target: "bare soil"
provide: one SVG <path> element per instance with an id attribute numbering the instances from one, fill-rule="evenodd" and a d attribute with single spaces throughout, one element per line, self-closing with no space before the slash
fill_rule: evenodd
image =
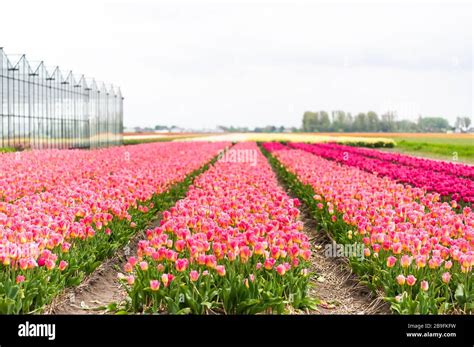
<path id="1" fill-rule="evenodd" d="M 312 287 L 310 290 L 310 296 L 320 300 L 317 311 L 307 313 L 324 314 L 390 314 L 389 305 L 383 301 L 381 295 L 376 295 L 368 288 L 361 284 L 356 274 L 353 273 L 346 258 L 339 258 L 327 257 L 325 254 L 325 246 L 333 241 L 326 233 L 317 230 L 317 223 L 312 219 L 304 218 L 305 232 L 309 235 L 312 244 L 311 279 Z M 306 215 L 304 208 L 300 208 L 304 217 Z"/>
<path id="2" fill-rule="evenodd" d="M 106 308 L 109 304 L 115 303 L 119 304 L 125 301 L 127 294 L 125 290 L 118 280 L 118 273 L 123 271 L 123 266 L 126 262 L 128 257 L 136 253 L 138 242 L 145 237 L 144 231 L 140 231 L 131 239 L 127 245 L 118 251 L 116 255 L 103 263 L 77 287 L 68 288 L 60 295 L 45 309 L 45 313 L 50 314 L 105 314 L 109 312 Z M 148 228 L 152 228 L 158 226 L 161 219 L 161 213 L 150 224 Z"/>

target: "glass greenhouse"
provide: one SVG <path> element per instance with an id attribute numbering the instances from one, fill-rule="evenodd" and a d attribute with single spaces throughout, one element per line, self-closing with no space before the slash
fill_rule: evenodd
<path id="1" fill-rule="evenodd" d="M 46 68 L 43 62 L 35 64 L 30 64 L 24 55 L 14 59 L 6 55 L 0 47 L 0 148 L 9 147 L 41 149 L 50 148 L 95 148 L 122 144 L 123 116 L 123 99 L 120 89 L 82 77 L 77 78 L 72 72 L 64 73 L 57 67 L 50 69 Z"/>

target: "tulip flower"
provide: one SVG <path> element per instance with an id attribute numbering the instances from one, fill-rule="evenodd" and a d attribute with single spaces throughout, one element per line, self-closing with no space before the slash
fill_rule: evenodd
<path id="1" fill-rule="evenodd" d="M 286 273 L 286 267 L 282 264 L 281 264 L 276 267 L 276 269 L 277 273 L 282 276 Z"/>
<path id="2" fill-rule="evenodd" d="M 145 261 L 141 261 L 139 264 L 141 270 L 143 271 L 147 271 L 148 269 L 148 263 Z"/>
<path id="3" fill-rule="evenodd" d="M 162 274 L 161 278 L 161 282 L 162 281 L 164 286 L 167 287 L 168 287 L 169 283 L 169 278 L 168 274 Z"/>
<path id="4" fill-rule="evenodd" d="M 157 280 L 150 280 L 150 287 L 152 291 L 156 291 L 159 290 L 160 286 L 160 282 Z"/>
<path id="5" fill-rule="evenodd" d="M 62 271 L 65 270 L 68 265 L 68 263 L 66 261 L 62 260 L 61 260 L 59 264 L 59 268 L 61 272 Z"/>
<path id="6" fill-rule="evenodd" d="M 131 272 L 133 271 L 133 267 L 128 261 L 124 266 L 124 271 L 127 272 Z"/>
<path id="7" fill-rule="evenodd" d="M 409 267 L 411 265 L 412 259 L 411 257 L 407 255 L 403 255 L 400 261 L 402 267 L 405 268 Z"/>
<path id="8" fill-rule="evenodd" d="M 188 266 L 188 262 L 189 263 L 187 259 L 178 259 L 177 261 L 176 259 L 175 265 L 176 269 L 178 272 L 182 272 L 186 270 Z"/>
<path id="9" fill-rule="evenodd" d="M 192 270 L 190 273 L 190 279 L 192 282 L 196 282 L 199 278 L 199 272 L 195 271 L 197 270 Z"/>
<path id="10" fill-rule="evenodd" d="M 397 283 L 402 286 L 405 284 L 406 280 L 405 276 L 401 274 L 397 276 L 396 279 Z"/>
<path id="11" fill-rule="evenodd" d="M 406 277 L 406 282 L 408 286 L 412 286 L 416 283 L 417 279 L 412 275 L 410 275 Z"/>
<path id="12" fill-rule="evenodd" d="M 219 276 L 225 276 L 226 272 L 225 267 L 223 265 L 219 265 L 215 267 L 216 270 Z"/>
<path id="13" fill-rule="evenodd" d="M 136 265 L 137 264 L 137 260 L 136 258 L 132 256 L 132 258 L 131 256 L 128 260 L 128 262 L 132 267 Z"/>
<path id="14" fill-rule="evenodd" d="M 45 265 L 48 270 L 52 270 L 56 265 L 54 261 L 50 259 L 48 259 L 45 261 Z"/>
<path id="15" fill-rule="evenodd" d="M 446 272 L 442 274 L 442 281 L 447 284 L 448 283 L 449 283 L 451 278 L 451 274 L 448 272 Z"/>
<path id="16" fill-rule="evenodd" d="M 427 257 L 419 255 L 421 256 L 417 256 L 415 260 L 416 264 L 418 268 L 422 268 L 426 266 L 426 258 Z"/>
<path id="17" fill-rule="evenodd" d="M 397 260 L 397 258 L 393 256 L 389 256 L 387 259 L 387 263 L 386 261 L 387 267 L 391 268 L 392 267 L 396 264 Z"/>
<path id="18" fill-rule="evenodd" d="M 264 263 L 264 265 L 265 269 L 270 270 L 272 269 L 275 263 L 275 259 L 271 258 L 267 258 Z"/>

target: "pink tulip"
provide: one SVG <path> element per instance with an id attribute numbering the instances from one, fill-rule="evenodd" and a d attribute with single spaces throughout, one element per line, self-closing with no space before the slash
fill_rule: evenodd
<path id="1" fill-rule="evenodd" d="M 397 258 L 393 256 L 389 256 L 386 263 L 387 267 L 391 268 L 392 267 L 396 264 L 397 260 Z"/>
<path id="2" fill-rule="evenodd" d="M 136 265 L 137 264 L 137 260 L 136 258 L 132 256 L 132 257 L 129 258 L 128 261 L 132 267 Z"/>
<path id="3" fill-rule="evenodd" d="M 61 260 L 59 264 L 59 268 L 61 272 L 62 271 L 66 269 L 68 265 L 68 263 L 66 261 L 62 260 Z"/>
<path id="4" fill-rule="evenodd" d="M 156 291 L 159 290 L 160 286 L 160 282 L 157 280 L 151 280 L 150 283 L 150 287 L 152 291 Z"/>
<path id="5" fill-rule="evenodd" d="M 53 260 L 49 259 L 48 258 L 45 262 L 45 265 L 48 270 L 53 270 L 51 269 L 55 268 L 56 264 Z"/>
<path id="6" fill-rule="evenodd" d="M 448 272 L 446 272 L 442 274 L 442 281 L 447 284 L 450 282 L 451 278 L 451 274 Z"/>
<path id="7" fill-rule="evenodd" d="M 281 264 L 276 267 L 276 269 L 277 273 L 282 276 L 286 273 L 286 267 L 282 264 Z"/>
<path id="8" fill-rule="evenodd" d="M 400 261 L 402 267 L 405 268 L 409 267 L 411 265 L 412 259 L 411 257 L 407 255 L 403 255 Z"/>
<path id="9" fill-rule="evenodd" d="M 141 270 L 143 271 L 147 271 L 148 269 L 148 263 L 145 261 L 141 261 L 139 264 Z"/>
<path id="10" fill-rule="evenodd" d="M 182 272 L 186 270 L 188 266 L 189 263 L 187 259 L 183 258 L 184 259 L 180 259 L 176 260 L 175 265 L 176 269 L 178 272 Z"/>
<path id="11" fill-rule="evenodd" d="M 124 266 L 124 271 L 127 272 L 131 272 L 133 271 L 133 267 L 128 261 Z"/>
<path id="12" fill-rule="evenodd" d="M 276 261 L 274 260 L 276 259 L 271 258 L 267 258 L 264 263 L 264 265 L 265 269 L 270 270 L 272 269 Z"/>
<path id="13" fill-rule="evenodd" d="M 406 280 L 405 276 L 401 274 L 397 276 L 396 279 L 397 283 L 402 286 L 405 284 Z"/>
<path id="14" fill-rule="evenodd" d="M 428 263 L 429 264 L 429 268 L 431 269 L 435 269 L 439 267 L 440 265 L 441 259 L 437 257 L 434 257 L 430 259 Z"/>
<path id="15" fill-rule="evenodd" d="M 169 274 L 162 274 L 161 279 L 162 282 L 165 287 L 168 287 L 170 282 L 170 279 Z"/>
<path id="16" fill-rule="evenodd" d="M 190 279 L 192 282 L 196 282 L 199 278 L 199 272 L 195 271 L 197 270 L 192 270 L 190 273 Z"/>
<path id="17" fill-rule="evenodd" d="M 215 268 L 219 276 L 225 276 L 226 272 L 225 267 L 222 265 L 217 265 L 219 266 L 215 266 L 217 267 Z"/>
<path id="18" fill-rule="evenodd" d="M 392 245 L 392 250 L 394 254 L 400 254 L 402 251 L 402 244 L 398 242 Z"/>
<path id="19" fill-rule="evenodd" d="M 406 277 L 406 282 L 408 286 L 412 286 L 416 283 L 417 279 L 412 275 L 410 275 Z"/>
<path id="20" fill-rule="evenodd" d="M 418 268 L 422 268 L 426 266 L 426 257 L 424 256 L 417 256 L 415 261 Z"/>

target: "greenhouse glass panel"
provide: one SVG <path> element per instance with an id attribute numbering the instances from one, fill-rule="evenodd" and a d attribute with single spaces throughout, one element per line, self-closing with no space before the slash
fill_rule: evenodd
<path id="1" fill-rule="evenodd" d="M 43 149 L 54 148 L 68 149 L 73 148 L 91 148 L 104 147 L 122 144 L 123 116 L 123 98 L 120 89 L 103 83 L 98 83 L 93 79 L 87 79 L 82 75 L 74 75 L 72 71 L 65 73 L 61 71 L 59 67 L 47 68 L 43 62 L 31 64 L 24 55 L 17 57 L 7 56 L 2 48 L 0 48 L 0 147 Z"/>

